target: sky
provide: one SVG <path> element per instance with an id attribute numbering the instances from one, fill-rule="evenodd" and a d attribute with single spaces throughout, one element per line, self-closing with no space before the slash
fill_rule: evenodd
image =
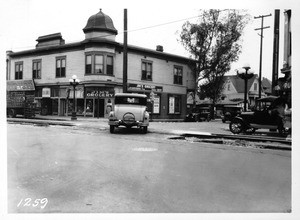
<path id="1" fill-rule="evenodd" d="M 128 18 L 128 44 L 139 46 L 151 49 L 155 49 L 157 45 L 162 45 L 165 52 L 189 57 L 190 56 L 179 41 L 179 34 L 185 21 L 197 22 L 199 13 L 199 9 L 208 9 L 212 8 L 221 9 L 227 8 L 246 9 L 252 18 L 245 30 L 242 39 L 242 53 L 239 58 L 238 62 L 232 64 L 232 70 L 227 74 L 235 74 L 235 69 L 241 68 L 244 64 L 248 63 L 253 71 L 258 74 L 259 73 L 260 51 L 260 32 L 253 29 L 261 27 L 261 19 L 254 19 L 254 16 L 273 14 L 272 16 L 264 18 L 264 26 L 270 26 L 270 28 L 264 30 L 262 68 L 262 76 L 272 79 L 272 63 L 274 23 L 274 9 L 280 9 L 280 27 L 283 31 L 283 13 L 284 9 L 293 9 L 297 7 L 297 0 L 262 0 L 240 1 L 233 0 L 221 1 L 210 0 L 208 4 L 198 0 L 173 1 L 167 0 L 153 0 L 149 2 L 133 0 L 124 1 L 118 0 L 111 1 L 89 0 L 82 1 L 58 0 L 0 0 L 0 29 L 1 27 L 0 40 L 1 44 L 0 49 L 0 60 L 5 61 L 5 53 L 7 50 L 18 51 L 33 49 L 37 43 L 36 39 L 40 36 L 60 32 L 67 43 L 78 42 L 84 40 L 84 34 L 82 30 L 85 26 L 89 17 L 99 12 L 100 7 L 105 14 L 111 17 L 118 32 L 116 39 L 117 42 L 123 43 L 124 15 L 124 8 L 127 8 Z M 283 33 L 280 34 L 280 47 L 279 68 L 282 68 Z M 5 62 L 0 62 L 0 72 L 5 71 Z"/>

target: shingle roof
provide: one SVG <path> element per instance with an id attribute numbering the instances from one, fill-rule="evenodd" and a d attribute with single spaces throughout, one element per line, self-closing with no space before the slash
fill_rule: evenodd
<path id="1" fill-rule="evenodd" d="M 237 92 L 238 93 L 244 93 L 244 89 L 245 81 L 236 75 L 227 75 L 229 76 L 224 76 L 225 78 L 225 82 L 229 79 L 231 81 Z M 247 85 L 247 91 L 249 92 L 250 89 L 255 79 L 256 77 L 257 79 L 257 74 L 254 74 L 254 78 L 253 76 L 252 78 L 248 80 Z"/>
<path id="2" fill-rule="evenodd" d="M 117 31 L 113 24 L 113 22 L 111 18 L 107 15 L 103 13 L 101 9 L 100 10 L 97 14 L 91 16 L 88 20 L 87 25 L 83 28 L 84 33 L 95 31 L 103 31 L 110 32 L 114 34 L 117 34 Z"/>

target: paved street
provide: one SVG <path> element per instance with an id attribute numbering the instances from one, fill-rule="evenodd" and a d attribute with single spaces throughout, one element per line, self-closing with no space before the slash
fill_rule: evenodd
<path id="1" fill-rule="evenodd" d="M 130 131 L 123 130 L 111 135 L 106 129 L 87 129 L 83 127 L 41 126 L 13 124 L 8 123 L 7 127 L 8 137 L 8 212 L 61 213 L 100 213 L 139 212 L 146 213 L 229 212 L 289 212 L 291 208 L 291 151 L 257 149 L 231 145 L 210 144 L 195 142 L 191 140 L 172 140 L 168 138 L 173 135 L 153 133 L 143 134 L 134 129 Z"/>

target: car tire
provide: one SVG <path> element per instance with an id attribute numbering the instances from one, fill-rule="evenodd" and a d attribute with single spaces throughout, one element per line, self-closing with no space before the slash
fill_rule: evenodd
<path id="1" fill-rule="evenodd" d="M 142 126 L 142 131 L 145 135 L 146 134 L 148 129 L 147 128 L 149 127 L 145 126 L 143 128 Z"/>
<path id="2" fill-rule="evenodd" d="M 230 122 L 229 127 L 230 131 L 234 134 L 238 134 L 242 132 L 244 129 L 244 124 L 242 120 L 238 119 L 234 119 Z"/>
<path id="3" fill-rule="evenodd" d="M 114 133 L 115 127 L 114 125 L 110 125 L 110 133 Z"/>
<path id="4" fill-rule="evenodd" d="M 16 115 L 16 113 L 14 109 L 8 109 L 7 113 L 7 117 L 10 118 L 14 118 Z"/>

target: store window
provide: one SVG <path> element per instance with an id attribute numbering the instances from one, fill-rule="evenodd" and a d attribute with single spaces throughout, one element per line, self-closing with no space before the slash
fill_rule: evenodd
<path id="1" fill-rule="evenodd" d="M 152 113 L 155 114 L 160 114 L 160 100 L 161 100 L 159 95 L 155 95 L 154 98 L 153 102 L 153 106 Z"/>
<path id="2" fill-rule="evenodd" d="M 172 114 L 180 114 L 181 110 L 181 101 L 180 96 L 176 95 L 171 95 L 173 96 L 169 96 L 169 112 L 167 113 Z"/>
<path id="3" fill-rule="evenodd" d="M 51 92 L 51 97 L 59 97 L 60 95 L 59 96 L 60 88 L 58 87 L 52 87 Z"/>
<path id="4" fill-rule="evenodd" d="M 65 77 L 66 75 L 66 58 L 64 57 L 58 57 L 60 58 L 56 58 L 56 77 L 58 78 Z"/>
<path id="5" fill-rule="evenodd" d="M 23 62 L 19 62 L 15 64 L 15 80 L 18 80 L 23 79 Z"/>
<path id="6" fill-rule="evenodd" d="M 32 72 L 32 78 L 35 79 L 41 79 L 41 60 L 35 60 L 33 61 Z"/>
<path id="7" fill-rule="evenodd" d="M 182 85 L 182 78 L 183 68 L 178 66 L 174 66 L 174 84 L 177 84 Z"/>
<path id="8" fill-rule="evenodd" d="M 152 81 L 152 62 L 148 61 L 142 61 L 142 78 L 140 79 L 145 80 Z"/>

